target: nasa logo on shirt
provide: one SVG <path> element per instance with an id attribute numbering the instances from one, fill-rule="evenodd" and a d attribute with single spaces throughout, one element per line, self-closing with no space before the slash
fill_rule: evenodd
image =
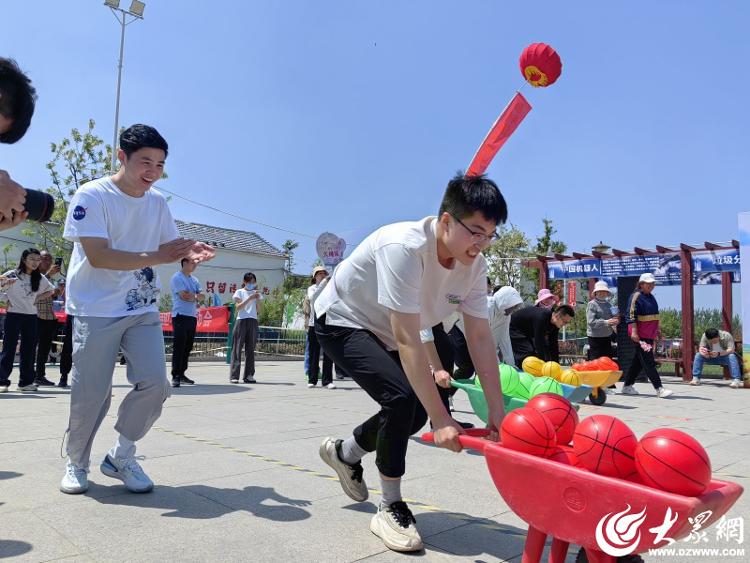
<path id="1" fill-rule="evenodd" d="M 447 295 L 446 293 L 446 299 L 449 304 L 453 305 L 457 305 L 461 304 L 462 301 L 460 296 L 458 295 L 448 293 Z"/>
<path id="2" fill-rule="evenodd" d="M 73 213 L 72 215 L 75 220 L 79 221 L 85 218 L 86 214 L 86 209 L 79 205 L 74 208 Z"/>

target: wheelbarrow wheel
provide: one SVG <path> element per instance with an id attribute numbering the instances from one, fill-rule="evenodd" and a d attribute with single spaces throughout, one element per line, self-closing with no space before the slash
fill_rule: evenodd
<path id="1" fill-rule="evenodd" d="M 606 401 L 606 391 L 601 388 L 597 388 L 597 394 L 591 393 L 589 396 L 589 401 L 593 404 L 598 406 L 603 405 Z"/>
<path id="2" fill-rule="evenodd" d="M 644 561 L 639 555 L 635 554 L 625 556 L 616 558 L 617 563 L 644 563 Z M 576 563 L 588 563 L 588 559 L 584 548 L 580 548 L 576 558 Z"/>

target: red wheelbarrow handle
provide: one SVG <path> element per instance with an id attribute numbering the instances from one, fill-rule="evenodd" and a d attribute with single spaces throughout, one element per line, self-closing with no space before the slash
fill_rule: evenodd
<path id="1" fill-rule="evenodd" d="M 492 432 L 488 429 L 478 429 L 467 429 L 465 434 L 459 435 L 459 441 L 463 447 L 476 450 L 481 453 L 483 453 L 487 445 L 493 443 L 485 439 L 484 438 Z M 423 441 L 434 443 L 434 432 L 426 432 L 421 437 Z"/>

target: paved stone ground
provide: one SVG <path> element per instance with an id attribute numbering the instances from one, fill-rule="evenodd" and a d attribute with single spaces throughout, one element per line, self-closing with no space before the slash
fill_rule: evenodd
<path id="1" fill-rule="evenodd" d="M 492 484 L 483 459 L 470 453 L 454 454 L 415 442 L 410 445 L 407 477 L 402 487 L 415 512 L 427 551 L 414 556 L 389 552 L 367 528 L 378 497 L 359 504 L 350 501 L 316 452 L 323 436 L 348 436 L 353 426 L 375 411 L 375 404 L 351 381 L 340 382 L 338 390 L 306 389 L 300 362 L 259 363 L 256 385 L 229 385 L 225 364 L 197 363 L 189 373 L 201 384 L 176 390 L 155 427 L 139 445 L 144 467 L 158 485 L 152 494 L 134 495 L 98 471 L 98 462 L 114 440 L 113 417 L 128 388 L 123 368 L 116 367 L 113 404 L 94 445 L 90 491 L 84 496 L 68 496 L 57 491 L 65 462 L 60 457 L 61 439 L 68 417 L 68 391 L 46 389 L 36 395 L 0 394 L 0 557 L 29 561 L 382 561 L 419 559 L 425 561 L 520 561 L 526 526 L 507 507 Z M 747 485 L 750 468 L 750 420 L 747 391 L 728 389 L 726 382 L 707 383 L 697 389 L 675 381 L 666 382 L 677 393 L 674 400 L 657 400 L 648 384 L 637 385 L 645 394 L 635 397 L 611 396 L 604 407 L 582 406 L 579 414 L 608 413 L 621 417 L 639 435 L 659 425 L 687 429 L 709 450 L 716 476 Z M 456 397 L 456 418 L 477 422 L 462 391 Z M 365 476 L 371 488 L 378 486 L 372 455 L 365 460 Z M 728 515 L 747 516 L 750 503 L 746 494 Z M 690 557 L 686 561 L 718 561 L 717 557 Z M 677 557 L 649 560 L 678 561 Z M 58 377 L 54 367 L 49 377 Z"/>

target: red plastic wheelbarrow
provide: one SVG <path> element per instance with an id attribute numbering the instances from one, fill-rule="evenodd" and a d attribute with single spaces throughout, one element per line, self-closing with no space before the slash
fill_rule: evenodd
<path id="1" fill-rule="evenodd" d="M 482 438 L 489 431 L 481 429 L 473 429 L 460 437 L 462 445 L 483 454 L 495 486 L 509 507 L 529 525 L 522 563 L 536 563 L 540 561 L 548 534 L 553 538 L 549 559 L 549 563 L 564 563 L 570 543 L 581 546 L 586 555 L 579 554 L 579 560 L 595 563 L 615 563 L 617 558 L 604 552 L 596 537 L 602 535 L 611 547 L 627 550 L 629 554 L 642 553 L 652 548 L 668 546 L 666 542 L 649 529 L 663 527 L 666 537 L 677 540 L 688 536 L 694 528 L 689 519 L 711 510 L 710 517 L 699 519 L 703 530 L 727 512 L 743 492 L 743 487 L 733 483 L 713 479 L 704 493 L 697 497 L 688 497 L 655 489 L 639 484 L 592 473 L 585 470 L 505 448 L 498 442 L 491 442 Z M 623 516 L 634 516 L 627 522 L 621 521 L 619 528 L 614 521 L 621 512 Z M 422 435 L 424 441 L 433 442 L 432 432 Z M 663 525 L 668 516 L 675 519 L 671 527 Z M 615 529 L 622 535 L 613 539 L 610 535 Z"/>

